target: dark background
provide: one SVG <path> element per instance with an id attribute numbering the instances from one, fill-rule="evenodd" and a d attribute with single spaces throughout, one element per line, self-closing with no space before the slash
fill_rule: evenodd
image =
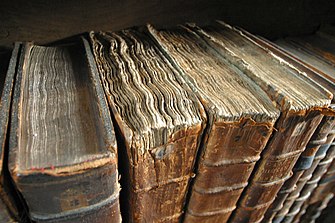
<path id="1" fill-rule="evenodd" d="M 44 44 L 87 31 L 94 30 L 109 30 L 114 31 L 133 26 L 151 23 L 159 28 L 171 26 L 186 22 L 195 22 L 202 26 L 215 19 L 221 19 L 233 25 L 239 26 L 255 34 L 261 35 L 271 39 L 291 35 L 305 35 L 315 32 L 322 24 L 335 24 L 335 0 L 329 0 L 231 0 L 214 1 L 208 0 L 187 0 L 181 1 L 175 0 L 163 1 L 151 0 L 147 1 L 137 0 L 77 0 L 33 0 L 17 1 L 0 0 L 0 49 L 11 47 L 14 41 L 34 41 L 38 44 Z"/>

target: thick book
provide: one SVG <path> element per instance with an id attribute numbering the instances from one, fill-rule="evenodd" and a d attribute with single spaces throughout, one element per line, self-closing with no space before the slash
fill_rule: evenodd
<path id="1" fill-rule="evenodd" d="M 312 195 L 317 188 L 320 181 L 323 175 L 324 175 L 334 159 L 335 155 L 335 145 L 333 141 L 330 146 L 326 153 L 326 155 L 320 162 L 319 161 L 317 166 L 313 172 L 311 177 L 305 184 L 301 190 L 298 198 L 294 200 L 294 201 L 290 208 L 288 213 L 287 213 L 282 221 L 283 222 L 288 222 L 286 223 L 295 222 L 299 222 L 301 217 L 306 213 L 306 209 L 308 208 L 309 204 L 309 200 Z M 333 140 L 334 138 L 335 131 L 333 130 L 331 136 Z"/>
<path id="2" fill-rule="evenodd" d="M 212 45 L 220 54 L 245 73 L 263 89 L 273 101 L 282 113 L 275 126 L 277 130 L 273 135 L 262 154 L 262 158 L 253 173 L 248 186 L 239 200 L 238 207 L 229 220 L 233 222 L 260 222 L 268 208 L 274 200 L 277 193 L 287 179 L 291 177 L 293 168 L 301 153 L 304 151 L 307 144 L 322 118 L 324 113 L 328 111 L 328 107 L 333 95 L 328 91 L 306 77 L 300 74 L 299 70 L 288 64 L 282 59 L 273 55 L 272 52 L 260 45 L 241 31 L 222 22 L 210 26 L 206 27 L 202 30 L 193 25 L 189 25 Z"/>
<path id="3" fill-rule="evenodd" d="M 314 173 L 318 167 L 319 164 L 323 159 L 326 155 L 329 149 L 334 138 L 334 118 L 330 116 L 325 116 L 316 131 L 321 130 L 316 134 L 314 134 L 312 138 L 321 138 L 320 136 L 324 134 L 326 129 L 328 133 L 325 142 L 321 144 L 315 143 L 313 142 L 319 142 L 315 140 L 311 140 L 307 146 L 315 148 L 319 147 L 316 153 L 313 157 L 312 163 L 308 169 L 297 171 L 294 172 L 297 177 L 301 172 L 300 178 L 294 180 L 297 184 L 287 186 L 286 182 L 279 192 L 276 201 L 271 205 L 272 209 L 269 209 L 266 215 L 266 219 L 270 219 L 274 222 L 288 222 L 292 221 L 295 214 L 300 211 L 300 206 L 307 200 L 310 195 L 308 191 L 305 186 L 306 184 L 311 185 L 307 182 L 312 179 Z M 286 195 L 286 199 L 280 201 L 285 193 Z M 333 127 L 330 132 L 327 129 L 331 126 Z M 299 160 L 295 166 L 299 165 Z M 307 186 L 307 188 L 315 188 L 313 187 Z M 278 202 L 282 202 L 279 205 Z M 286 189 L 285 184 L 287 187 Z"/>
<path id="4" fill-rule="evenodd" d="M 17 42 L 11 52 L 0 53 L 0 123 L 0 200 L 1 206 L 0 210 L 3 209 L 0 215 L 4 220 L 0 222 L 5 222 L 5 219 L 13 221 L 19 221 L 23 222 L 27 221 L 25 213 L 25 209 L 23 204 L 20 199 L 14 185 L 12 183 L 8 170 L 8 151 L 9 129 L 10 116 L 11 108 L 11 104 L 13 95 L 14 83 L 16 71 L 18 65 L 18 61 L 21 45 Z"/>
<path id="5" fill-rule="evenodd" d="M 335 181 L 335 161 L 334 158 L 331 164 L 328 168 L 327 171 L 322 177 L 318 183 L 317 187 L 313 192 L 307 202 L 308 202 L 308 206 L 305 213 L 300 219 L 301 222 L 311 222 L 316 220 L 320 215 L 323 210 L 327 207 L 327 203 L 334 197 L 335 189 L 334 191 Z"/>
<path id="6" fill-rule="evenodd" d="M 118 128 L 119 153 L 121 158 L 120 167 L 124 199 L 121 204 L 123 209 L 124 218 L 128 222 L 180 222 L 190 180 L 193 175 L 193 170 L 202 136 L 207 120 L 205 112 L 200 102 L 181 77 L 178 70 L 171 64 L 153 41 L 150 36 L 136 28 L 115 32 L 105 32 L 89 33 L 96 61 L 111 110 L 114 115 L 115 124 Z"/>
<path id="7" fill-rule="evenodd" d="M 107 104 L 94 60 L 87 41 L 81 38 L 77 43 L 61 46 L 39 46 L 28 43 L 22 47 L 19 64 L 17 70 L 11 116 L 9 150 L 9 170 L 13 180 L 28 205 L 30 218 L 35 222 L 120 222 L 119 195 L 120 187 L 118 182 L 117 159 L 117 147 L 114 131 Z"/>
<path id="8" fill-rule="evenodd" d="M 303 74 L 314 80 L 330 91 L 334 94 L 335 90 L 335 85 L 334 80 L 335 74 L 331 60 L 334 51 L 334 40 L 327 35 L 321 34 L 319 31 L 317 34 L 310 36 L 299 38 L 295 38 L 283 39 L 276 41 L 276 45 L 258 37 L 258 42 L 271 50 L 274 54 L 278 55 L 301 70 Z M 276 215 L 276 217 L 272 220 L 275 222 L 289 222 L 293 220 L 295 214 L 300 214 L 305 210 L 301 210 L 301 207 L 311 194 L 314 187 L 315 183 L 308 183 L 306 187 L 304 187 L 308 181 L 312 178 L 311 182 L 315 182 L 320 176 L 317 174 L 312 175 L 318 164 L 323 158 L 334 138 L 334 129 L 328 134 L 326 142 L 322 145 L 314 158 L 312 166 L 307 170 L 306 170 L 298 181 L 296 187 L 292 188 L 293 190 L 287 197 L 281 208 L 278 204 L 277 208 L 273 208 L 273 213 L 267 213 L 268 217 Z M 327 125 L 332 123 L 334 118 L 328 114 L 324 118 L 321 124 Z M 318 173 L 322 173 L 321 171 L 317 171 Z M 280 212 L 276 213 L 280 208 Z M 320 165 L 325 168 L 325 165 Z"/>
<path id="9" fill-rule="evenodd" d="M 334 133 L 333 129 L 335 124 L 334 112 L 330 112 L 325 115 L 320 124 L 314 133 L 306 148 L 306 150 L 302 153 L 293 170 L 293 176 L 288 180 L 284 184 L 278 193 L 276 198 L 267 211 L 263 220 L 264 223 L 270 221 L 275 222 L 281 222 L 289 212 L 290 209 L 294 202 L 300 202 L 299 198 L 300 193 L 307 181 L 311 178 L 314 171 L 318 164 L 324 157 L 334 138 Z M 297 68 L 301 71 L 301 75 L 305 75 L 328 90 L 334 95 L 335 91 L 335 84 L 332 80 L 328 79 L 327 71 L 321 67 L 316 68 L 297 55 L 292 55 L 279 46 L 265 39 L 253 35 L 245 31 L 243 32 L 262 46 L 270 50 L 274 56 L 277 56 L 283 59 L 289 64 Z M 332 105 L 329 107 L 335 109 Z"/>
<path id="10" fill-rule="evenodd" d="M 274 128 L 274 124 L 279 115 L 279 111 L 274 106 L 264 91 L 242 72 L 223 58 L 194 32 L 186 27 L 181 27 L 169 30 L 155 30 L 152 26 L 148 26 L 149 31 L 159 44 L 167 56 L 194 91 L 204 106 L 209 120 L 199 157 L 197 169 L 193 184 L 189 194 L 189 199 L 186 207 L 185 222 L 226 222 L 233 211 L 243 190 L 247 185 L 251 173 Z"/>

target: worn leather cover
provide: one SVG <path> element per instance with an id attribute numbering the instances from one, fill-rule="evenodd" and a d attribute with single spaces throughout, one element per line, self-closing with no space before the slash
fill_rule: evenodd
<path id="1" fill-rule="evenodd" d="M 294 169 L 295 171 L 294 176 L 289 179 L 283 186 L 279 192 L 276 199 L 267 211 L 263 222 L 273 221 L 274 222 L 280 222 L 284 219 L 290 208 L 297 199 L 297 203 L 301 203 L 299 197 L 300 193 L 307 181 L 311 178 L 314 171 L 321 159 L 323 159 L 333 139 L 332 127 L 334 124 L 334 118 L 328 114 L 323 119 L 308 145 L 306 150 L 299 159 Z M 244 31 L 248 36 L 264 47 L 268 48 L 276 55 L 286 60 L 290 64 L 300 69 L 307 76 L 321 85 L 334 94 L 335 90 L 335 85 L 326 73 L 328 72 L 303 61 L 305 59 L 293 55 L 273 43 Z M 307 163 L 306 170 L 300 168 L 302 163 L 303 167 Z M 308 157 L 304 156 L 308 151 L 312 152 Z M 329 135 L 326 138 L 324 134 Z M 312 155 L 317 152 L 315 156 Z"/>
<path id="2" fill-rule="evenodd" d="M 153 41 L 150 36 L 137 29 L 130 29 L 117 32 L 105 32 L 89 33 L 95 58 L 114 119 L 115 123 L 118 128 L 118 137 L 120 153 L 122 160 L 120 165 L 124 188 L 124 199 L 122 203 L 125 221 L 130 222 L 179 222 L 182 214 L 190 179 L 193 175 L 193 169 L 201 139 L 206 123 L 206 115 L 200 102 L 179 74 L 177 69 L 173 67 Z"/>
<path id="3" fill-rule="evenodd" d="M 11 120 L 9 151 L 9 169 L 13 180 L 26 201 L 29 208 L 29 215 L 32 220 L 38 222 L 121 222 L 121 218 L 119 206 L 119 195 L 120 187 L 118 181 L 116 141 L 106 101 L 93 58 L 87 41 L 83 39 L 75 45 L 68 45 L 60 47 L 41 47 L 26 43 L 22 49 L 16 78 Z M 93 145 L 87 142 L 83 147 L 77 148 L 84 139 L 99 143 Z M 71 113 L 71 108 L 86 108 L 85 112 L 78 111 Z M 33 141 L 42 134 L 45 145 L 40 145 L 40 140 Z M 49 103 L 44 104 L 43 98 L 49 98 Z M 57 131 L 50 135 L 53 125 Z M 91 132 L 90 138 L 85 131 Z M 43 124 L 44 120 L 52 120 Z M 33 128 L 39 126 L 42 130 Z M 45 71 L 47 76 L 38 76 L 44 74 Z M 37 53 L 44 53 L 42 57 Z M 39 96 L 33 95 L 40 92 Z M 33 107 L 35 103 L 40 105 Z M 33 134 L 28 133 L 33 130 Z"/>
<path id="4" fill-rule="evenodd" d="M 293 84 L 293 80 L 289 77 L 291 85 L 312 86 L 316 86 L 315 83 L 299 74 L 299 70 L 294 67 L 284 63 L 282 59 L 273 55 L 272 52 L 258 44 L 241 31 L 221 22 L 213 27 L 206 27 L 202 30 L 197 31 L 210 41 L 222 55 L 246 73 L 267 92 L 274 102 L 275 100 L 282 113 L 274 128 L 280 130 L 274 133 L 267 146 L 248 186 L 239 201 L 239 205 L 229 220 L 233 222 L 259 222 L 263 219 L 263 215 L 274 200 L 277 193 L 284 183 L 292 174 L 292 170 L 301 153 L 305 150 L 306 145 L 320 122 L 325 111 L 328 112 L 327 108 L 333 95 L 321 87 L 319 92 L 323 92 L 324 96 L 320 95 L 320 99 L 327 96 L 329 101 L 319 108 L 317 100 L 308 106 L 299 108 L 301 110 L 290 108 L 285 106 L 286 100 L 291 101 L 289 104 L 293 105 L 295 100 L 307 101 L 291 95 L 296 90 L 283 90 L 287 87 L 284 82 L 279 84 L 277 80 L 271 78 L 272 76 L 282 75 L 282 82 L 286 71 L 297 81 Z M 302 83 L 300 79 L 304 79 Z M 304 128 L 305 124 L 308 128 Z"/>
<path id="5" fill-rule="evenodd" d="M 318 201 L 314 203 L 309 205 L 307 209 L 305 214 L 302 217 L 299 222 L 304 223 L 315 223 L 316 221 L 320 216 L 322 212 L 327 206 L 328 204 L 334 196 L 334 194 L 333 193 L 329 193 L 326 195 L 321 197 L 324 199 L 318 200 Z"/>
<path id="6" fill-rule="evenodd" d="M 320 215 L 322 211 L 326 208 L 329 201 L 334 197 L 335 175 L 335 160 L 333 156 L 333 159 L 327 170 L 323 175 L 319 181 L 317 187 L 312 191 L 311 195 L 307 201 L 305 203 L 306 205 L 302 211 L 304 213 L 299 220 L 301 221 L 299 222 L 314 222 Z"/>
<path id="7" fill-rule="evenodd" d="M 248 35 L 260 44 L 270 49 L 275 54 L 283 58 L 289 63 L 300 69 L 306 75 L 320 84 L 334 94 L 335 86 L 332 77 L 334 73 L 333 69 L 329 69 L 329 65 L 326 61 L 332 58 L 331 55 L 324 52 L 320 54 L 320 50 L 317 50 L 309 44 L 304 43 L 304 39 L 300 44 L 297 39 L 294 44 L 289 41 L 276 41 L 280 46 L 276 45 L 264 39 L 263 39 L 250 35 Z M 298 181 L 296 187 L 291 187 L 291 194 L 285 196 L 285 192 L 279 195 L 275 202 L 272 204 L 273 212 L 268 209 L 264 222 L 274 217 L 275 213 L 279 210 L 276 217 L 273 220 L 273 222 L 280 222 L 282 221 L 289 222 L 293 220 L 294 214 L 298 213 L 301 214 L 300 208 L 304 201 L 308 198 L 309 194 L 308 193 L 300 197 L 300 192 L 306 183 L 312 176 L 312 174 L 321 159 L 323 158 L 333 139 L 333 133 L 330 133 L 326 143 L 321 146 L 319 151 L 314 159 L 311 167 L 307 170 L 306 170 Z M 308 42 L 311 41 L 322 47 L 326 47 L 327 45 L 328 50 L 333 48 L 331 46 L 323 41 L 320 41 L 321 36 L 316 35 L 306 38 Z M 329 116 L 324 118 L 323 124 L 327 123 L 331 124 L 333 118 Z M 305 51 L 304 47 L 311 48 L 314 50 L 315 54 L 311 54 L 310 49 Z M 285 201 L 284 206 L 281 205 L 284 199 Z M 288 50 L 286 53 L 282 46 Z M 289 210 L 291 206 L 295 206 L 290 211 Z M 315 60 L 309 64 L 310 60 Z M 328 118 L 328 121 L 324 120 Z M 330 40 L 326 40 L 326 42 Z"/>
<path id="8" fill-rule="evenodd" d="M 184 222 L 226 222 L 236 206 L 236 203 L 247 184 L 251 173 L 272 131 L 276 115 L 274 107 L 262 90 L 243 74 L 226 61 L 213 49 L 194 32 L 186 27 L 179 27 L 172 30 L 156 30 L 151 26 L 147 26 L 150 32 L 171 60 L 182 72 L 184 77 L 192 87 L 202 102 L 209 118 L 209 122 L 203 144 L 202 151 L 186 209 Z M 258 105 L 245 105 L 252 100 Z M 258 109 L 265 106 L 267 109 Z"/>
<path id="9" fill-rule="evenodd" d="M 0 74 L 1 78 L 0 83 L 0 91 L 1 95 L 0 102 L 0 201 L 3 202 L 1 208 L 5 209 L 2 214 L 3 219 L 10 219 L 18 221 L 19 220 L 23 222 L 27 221 L 26 216 L 25 210 L 14 186 L 11 181 L 8 170 L 8 152 L 9 124 L 11 108 L 12 97 L 13 93 L 16 70 L 18 65 L 18 60 L 20 52 L 21 45 L 20 43 L 16 43 L 13 50 L 11 54 L 0 54 L 0 69 L 1 73 Z"/>
<path id="10" fill-rule="evenodd" d="M 335 131 L 331 131 L 333 132 L 328 136 L 328 140 L 329 144 L 325 147 L 327 147 L 330 149 L 326 150 L 326 156 L 320 161 L 315 169 L 312 174 L 312 176 L 303 187 L 299 195 L 299 198 L 295 199 L 292 205 L 291 206 L 290 211 L 288 212 L 283 220 L 283 222 L 299 222 L 300 217 L 305 213 L 307 208 L 309 204 L 308 200 L 312 194 L 313 194 L 315 189 L 316 189 L 321 178 L 327 171 L 333 160 L 335 155 L 335 148 L 334 143 L 331 143 L 329 141 L 333 142 L 334 136 Z M 330 147 L 329 146 L 330 143 Z"/>

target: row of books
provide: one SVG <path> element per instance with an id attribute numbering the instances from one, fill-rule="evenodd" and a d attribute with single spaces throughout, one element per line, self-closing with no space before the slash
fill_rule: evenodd
<path id="1" fill-rule="evenodd" d="M 335 147 L 332 143 L 335 137 L 335 114 L 332 104 L 335 90 L 333 69 L 317 66 L 304 59 L 314 56 L 331 67 L 333 54 L 322 55 L 315 49 L 301 52 L 300 40 L 282 39 L 275 44 L 220 21 L 201 28 L 192 23 L 164 30 L 157 30 L 150 25 L 113 32 L 94 32 L 60 43 L 43 46 L 17 42 L 11 54 L 0 55 L 1 80 L 0 123 L 1 160 L 0 203 L 0 219 L 4 221 L 35 222 L 249 222 L 294 222 L 315 220 L 333 197 L 335 160 Z M 333 41 L 334 36 L 328 33 L 327 40 Z"/>

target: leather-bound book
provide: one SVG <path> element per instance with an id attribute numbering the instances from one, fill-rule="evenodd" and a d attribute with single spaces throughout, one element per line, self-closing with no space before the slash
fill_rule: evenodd
<path id="1" fill-rule="evenodd" d="M 317 223 L 333 223 L 335 220 L 335 214 L 334 210 L 335 206 L 335 201 L 334 196 L 328 204 L 327 207 L 323 210 L 322 211 L 320 215 L 316 220 Z M 335 187 L 333 187 L 332 191 L 335 192 Z"/>
<path id="2" fill-rule="evenodd" d="M 323 199 L 319 200 L 315 203 L 309 205 L 307 210 L 305 214 L 299 222 L 304 223 L 315 223 L 318 219 L 320 216 L 322 212 L 327 206 L 330 201 L 334 196 L 333 192 L 329 194 L 328 194 L 324 197 L 323 195 Z"/>
<path id="3" fill-rule="evenodd" d="M 147 27 L 170 60 L 182 75 L 204 105 L 209 121 L 199 157 L 196 175 L 189 193 L 189 199 L 186 207 L 185 222 L 226 222 L 233 211 L 243 190 L 247 185 L 251 173 L 272 132 L 275 121 L 279 113 L 263 90 L 242 72 L 222 57 L 209 45 L 194 32 L 185 27 L 179 27 L 172 30 L 156 30 L 151 26 Z"/>
<path id="4" fill-rule="evenodd" d="M 307 202 L 308 202 L 308 206 L 305 213 L 300 219 L 301 222 L 310 222 L 314 221 L 319 217 L 321 213 L 326 207 L 328 202 L 326 204 L 325 201 L 330 201 L 330 199 L 334 196 L 335 176 L 335 160 L 333 159 L 332 163 L 327 170 L 327 171 L 322 177 L 319 182 L 317 187 L 313 192 L 313 193 Z"/>
<path id="5" fill-rule="evenodd" d="M 193 170 L 202 135 L 206 124 L 206 115 L 200 102 L 181 77 L 178 70 L 171 64 L 153 41 L 150 36 L 138 29 L 129 29 L 118 32 L 108 32 L 90 33 L 93 50 L 108 101 L 113 114 L 118 131 L 119 150 L 121 159 L 120 164 L 121 177 L 124 193 L 120 196 L 124 197 L 121 204 L 126 222 L 180 222 L 190 180 L 193 175 Z"/>
<path id="6" fill-rule="evenodd" d="M 14 221 L 19 221 L 23 222 L 27 221 L 25 213 L 25 209 L 15 188 L 11 181 L 8 170 L 8 151 L 9 129 L 9 124 L 14 85 L 15 76 L 16 68 L 17 70 L 18 60 L 21 46 L 18 42 L 10 54 L 10 52 L 0 53 L 0 204 L 0 213 L 0 222 Z"/>
<path id="7" fill-rule="evenodd" d="M 39 46 L 28 43 L 23 46 L 16 77 L 11 119 L 9 149 L 9 168 L 12 178 L 28 205 L 30 218 L 35 222 L 120 222 L 119 195 L 120 187 L 118 182 L 117 159 L 117 147 L 114 131 L 107 104 L 94 61 L 87 40 L 81 39 L 77 43 L 60 46 Z"/>
<path id="8" fill-rule="evenodd" d="M 260 45 L 241 31 L 222 22 L 220 22 L 215 25 L 206 27 L 202 30 L 194 26 L 192 28 L 204 37 L 220 54 L 245 73 L 264 90 L 282 113 L 275 126 L 277 130 L 273 135 L 262 154 L 262 157 L 253 173 L 248 186 L 239 200 L 238 206 L 230 219 L 231 222 L 260 222 L 268 208 L 274 200 L 278 191 L 286 180 L 292 176 L 292 170 L 301 153 L 304 151 L 307 144 L 320 122 L 324 113 L 329 111 L 328 107 L 332 98 L 332 94 L 328 91 L 303 75 L 300 75 L 300 71 L 279 57 L 272 54 L 272 52 Z"/>
<path id="9" fill-rule="evenodd" d="M 334 40 L 327 35 L 318 32 L 317 34 L 300 38 L 291 38 L 278 40 L 275 45 L 263 39 L 255 37 L 253 38 L 259 43 L 270 49 L 274 53 L 283 58 L 291 64 L 299 68 L 306 75 L 326 88 L 334 94 L 335 90 L 335 84 L 334 82 L 335 72 L 333 68 L 334 64 L 333 55 L 335 51 L 334 44 Z M 297 185 L 288 197 L 284 203 L 283 208 L 277 207 L 281 210 L 277 214 L 273 222 L 291 222 L 293 219 L 295 214 L 300 215 L 304 210 L 307 204 L 303 205 L 310 195 L 317 182 L 316 182 L 320 175 L 313 173 L 317 166 L 321 159 L 323 158 L 334 138 L 334 130 L 329 133 L 326 142 L 320 148 L 315 157 L 312 165 L 302 176 L 297 183 Z M 324 118 L 321 124 L 331 123 L 334 118 L 327 114 Z M 307 181 L 311 180 L 312 174 L 313 174 L 313 179 L 304 187 Z M 320 170 L 321 166 L 326 168 L 326 165 L 322 165 L 316 170 Z M 325 171 L 316 171 L 321 174 Z M 328 161 L 322 163 L 329 163 L 329 158 Z M 270 215 L 269 210 L 267 215 Z"/>
<path id="10" fill-rule="evenodd" d="M 288 194 L 286 199 L 283 204 L 283 207 L 274 215 L 273 222 L 292 222 L 295 215 L 301 211 L 301 207 L 304 203 L 310 196 L 312 191 L 316 186 L 316 184 L 319 178 L 316 173 L 319 171 L 321 174 L 325 172 L 320 172 L 320 168 L 323 169 L 326 167 L 324 165 L 329 163 L 329 160 L 323 160 L 328 153 L 327 159 L 333 154 L 332 149 L 329 149 L 334 138 L 334 127 L 331 132 L 328 134 L 326 142 L 319 148 L 313 160 L 313 162 L 310 168 L 306 170 L 298 181 L 292 192 Z M 320 125 L 325 126 L 324 121 L 328 119 L 328 123 L 330 122 L 334 123 L 334 120 L 329 117 L 330 116 L 325 116 L 322 121 Z"/>
<path id="11" fill-rule="evenodd" d="M 306 209 L 307 209 L 309 205 L 308 201 L 313 194 L 319 183 L 323 175 L 324 175 L 334 159 L 335 153 L 335 145 L 333 141 L 330 146 L 326 153 L 326 156 L 320 161 L 315 169 L 312 174 L 312 176 L 307 182 L 302 189 L 300 193 L 298 198 L 293 202 L 289 211 L 285 216 L 285 218 L 281 221 L 284 222 L 290 223 L 293 222 L 300 222 L 301 215 L 302 216 L 306 213 Z M 327 137 L 334 139 L 334 137 L 335 131 L 333 130 L 331 134 Z"/>
<path id="12" fill-rule="evenodd" d="M 288 180 L 287 180 L 278 193 L 276 198 L 267 211 L 263 220 L 263 222 L 281 222 L 288 213 L 291 207 L 295 201 L 299 202 L 300 193 L 307 181 L 311 178 L 314 171 L 318 164 L 324 157 L 334 137 L 334 133 L 332 131 L 335 123 L 333 114 L 331 113 L 326 114 L 317 129 L 314 133 L 305 150 L 297 162 L 294 168 L 294 175 Z M 243 32 L 259 44 L 268 49 L 275 55 L 285 60 L 285 61 L 299 69 L 302 73 L 302 75 L 306 75 L 311 79 L 320 84 L 334 95 L 335 91 L 335 84 L 332 80 L 328 79 L 327 71 L 321 67 L 317 68 L 306 62 L 301 58 L 296 55 L 291 54 L 279 46 L 265 39 L 253 35 L 245 31 Z"/>

